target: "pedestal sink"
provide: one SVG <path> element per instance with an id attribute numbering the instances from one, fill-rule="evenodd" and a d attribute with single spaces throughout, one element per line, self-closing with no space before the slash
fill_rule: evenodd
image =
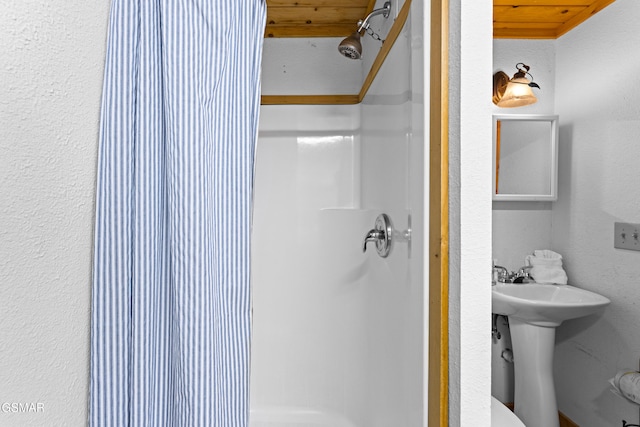
<path id="1" fill-rule="evenodd" d="M 567 285 L 531 283 L 524 284 L 498 283 L 492 287 L 492 313 L 508 316 L 513 349 L 515 382 L 514 399 L 514 411 L 527 427 L 559 427 L 559 423 L 552 368 L 555 339 L 555 328 L 565 320 L 577 318 L 596 313 L 610 303 L 609 299 L 593 292 Z"/>

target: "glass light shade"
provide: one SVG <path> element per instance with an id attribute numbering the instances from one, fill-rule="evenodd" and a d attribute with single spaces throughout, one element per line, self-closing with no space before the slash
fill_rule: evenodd
<path id="1" fill-rule="evenodd" d="M 506 108 L 518 107 L 535 103 L 537 99 L 533 93 L 532 88 L 528 85 L 530 81 L 522 76 L 517 78 L 514 78 L 508 83 L 503 96 L 497 104 L 499 107 Z"/>

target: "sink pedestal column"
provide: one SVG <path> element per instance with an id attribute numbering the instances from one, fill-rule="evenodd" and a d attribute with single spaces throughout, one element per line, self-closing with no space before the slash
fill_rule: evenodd
<path id="1" fill-rule="evenodd" d="M 514 411 L 527 427 L 559 427 L 559 420 L 553 378 L 553 358 L 555 342 L 555 327 L 545 327 L 533 325 L 515 318 L 509 317 L 514 360 L 515 387 L 514 392 Z"/>

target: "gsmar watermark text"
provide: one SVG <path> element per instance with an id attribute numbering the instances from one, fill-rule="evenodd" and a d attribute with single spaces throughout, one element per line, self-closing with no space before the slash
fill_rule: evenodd
<path id="1" fill-rule="evenodd" d="M 2 402 L 0 405 L 0 413 L 33 413 L 44 412 L 44 403 L 40 402 Z"/>

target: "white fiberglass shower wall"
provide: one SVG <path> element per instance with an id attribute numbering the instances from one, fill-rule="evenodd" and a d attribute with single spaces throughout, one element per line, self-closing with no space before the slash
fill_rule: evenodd
<path id="1" fill-rule="evenodd" d="M 412 29 L 415 39 L 422 34 L 422 17 L 414 5 L 413 18 L 405 27 L 363 102 L 357 105 L 262 106 L 257 158 L 253 248 L 253 319 L 251 421 L 253 427 L 299 426 L 366 427 L 397 425 L 415 426 L 426 425 L 425 359 L 426 322 L 424 248 L 424 80 L 422 47 L 412 48 Z M 390 216 L 399 238 L 387 259 L 378 256 L 372 243 L 363 254 L 363 239 L 381 212 Z M 334 62 L 345 61 L 336 50 L 339 39 L 325 43 Z M 325 42 L 320 40 L 302 43 L 321 47 Z M 411 242 L 400 238 L 411 228 Z M 264 70 L 265 87 L 269 85 L 269 69 Z M 326 92 L 338 89 L 328 81 Z M 348 62 L 345 67 L 361 66 L 358 62 Z M 374 45 L 365 46 L 371 58 Z M 295 78 L 289 76 L 295 94 Z"/>

